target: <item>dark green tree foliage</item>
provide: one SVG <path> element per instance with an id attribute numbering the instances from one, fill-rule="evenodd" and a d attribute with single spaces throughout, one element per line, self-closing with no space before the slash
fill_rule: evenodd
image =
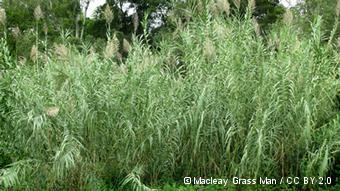
<path id="1" fill-rule="evenodd" d="M 52 13 L 52 17 L 48 20 L 53 21 L 54 25 L 57 23 L 59 24 L 57 26 L 64 28 L 69 28 L 74 29 L 75 25 L 75 21 L 77 16 L 81 12 L 80 7 L 79 0 L 52 0 L 54 1 L 50 1 L 48 8 L 48 13 Z"/>
<path id="2" fill-rule="evenodd" d="M 165 26 L 156 33 L 162 35 L 164 33 L 175 30 L 179 26 L 177 25 L 182 25 L 190 21 L 192 17 L 206 17 L 207 10 L 211 10 L 212 3 L 216 3 L 219 8 L 218 0 L 203 0 L 199 1 L 195 0 L 189 0 L 185 1 L 176 1 L 168 7 L 174 14 L 171 16 L 165 18 Z M 285 11 L 285 8 L 281 5 L 279 0 L 255 0 L 255 8 L 252 15 L 257 20 L 260 25 L 263 32 L 269 30 L 270 26 L 276 22 L 280 19 Z M 225 18 L 229 16 L 239 18 L 240 20 L 244 20 L 248 5 L 249 1 L 247 0 L 239 0 L 240 6 L 237 6 L 236 0 L 225 0 L 229 2 L 230 8 L 230 14 L 224 13 Z"/>
<path id="3" fill-rule="evenodd" d="M 256 0 L 256 7 L 254 12 L 254 16 L 259 20 L 259 24 L 266 29 L 272 24 L 276 22 L 282 15 L 284 12 L 284 8 L 283 6 L 279 4 L 279 0 Z"/>
<path id="4" fill-rule="evenodd" d="M 138 21 L 138 27 L 135 35 L 139 35 L 143 33 L 143 29 L 141 23 L 144 17 L 148 14 L 148 19 L 151 20 L 156 18 L 152 18 L 153 13 L 157 12 L 163 7 L 169 7 L 169 1 L 161 0 L 128 0 L 130 1 L 124 0 L 107 0 L 107 4 L 105 4 L 99 7 L 98 8 L 95 14 L 95 22 L 90 22 L 89 27 L 89 32 L 95 36 L 99 36 L 103 37 L 105 34 L 105 22 L 102 13 L 108 3 L 113 10 L 114 18 L 111 24 L 113 30 L 118 33 L 123 34 L 127 37 L 131 37 L 134 32 L 134 22 Z M 130 8 L 135 9 L 138 16 L 136 21 L 134 15 L 128 15 L 127 11 L 123 10 L 122 6 L 127 4 L 130 4 Z M 158 15 L 156 16 L 164 17 L 164 15 Z"/>
<path id="5" fill-rule="evenodd" d="M 280 1 L 278 0 L 255 0 L 255 9 L 253 13 L 253 16 L 258 20 L 260 24 L 266 28 L 277 21 L 282 15 L 284 12 L 284 7 L 278 3 L 280 3 Z M 177 9 L 182 10 L 186 8 L 190 8 L 190 7 L 194 10 L 193 14 L 197 16 L 204 14 L 206 13 L 202 10 L 198 10 L 199 4 L 201 4 L 206 7 L 204 9 L 208 9 L 210 3 L 215 1 L 214 0 L 198 1 L 189 0 L 184 2 L 180 1 L 172 7 L 169 8 L 172 9 Z M 244 18 L 245 13 L 246 13 L 249 1 L 247 0 L 240 0 L 240 5 L 239 9 L 236 5 L 235 1 L 231 0 L 229 0 L 231 16 L 235 16 L 240 18 L 240 19 Z"/>
<path id="6" fill-rule="evenodd" d="M 97 10 L 93 19 L 87 18 L 83 30 L 82 25 L 84 19 L 81 15 L 81 4 L 79 0 L 49 0 L 45 1 L 41 0 L 3 0 L 3 6 L 6 10 L 8 17 L 8 26 L 13 28 L 18 26 L 22 32 L 20 38 L 11 38 L 10 47 L 12 52 L 18 52 L 20 55 L 27 56 L 31 45 L 34 41 L 34 29 L 36 24 L 33 13 L 36 6 L 40 5 L 44 13 L 44 18 L 39 21 L 39 32 L 42 37 L 44 34 L 42 25 L 46 25 L 48 29 L 48 38 L 49 42 L 53 42 L 57 41 L 61 31 L 66 29 L 71 31 L 75 39 L 82 37 L 92 42 L 99 38 L 106 39 L 106 31 L 107 33 L 106 23 L 102 13 L 106 5 L 100 6 Z M 192 0 L 185 1 L 175 0 L 171 1 L 161 0 L 107 0 L 107 4 L 110 5 L 114 15 L 111 25 L 111 30 L 117 34 L 120 39 L 124 38 L 130 39 L 133 33 L 140 36 L 143 32 L 142 22 L 147 19 L 149 27 L 151 23 L 157 19 L 165 23 L 159 28 L 153 31 L 149 36 L 151 44 L 158 34 L 168 31 L 173 31 L 177 26 L 168 22 L 167 11 L 162 12 L 159 10 L 174 10 L 177 17 L 182 18 L 184 25 L 190 17 L 199 14 L 203 12 L 194 12 L 194 7 L 200 2 L 206 5 L 213 1 L 207 0 L 200 1 Z M 279 4 L 279 0 L 257 0 L 254 15 L 257 18 L 264 29 L 276 20 L 284 10 Z M 241 0 L 241 5 L 240 10 L 237 10 L 233 1 L 229 1 L 232 14 L 242 16 L 246 11 L 248 0 Z M 130 4 L 130 6 L 136 10 L 137 17 L 133 15 L 128 15 L 127 11 L 122 8 L 125 4 Z M 192 10 L 188 15 L 186 10 Z M 133 26 L 138 26 L 136 30 Z"/>
<path id="7" fill-rule="evenodd" d="M 106 37 L 107 28 L 106 23 L 103 12 L 105 8 L 108 4 L 104 4 L 104 5 L 98 7 L 93 16 L 95 18 L 93 19 L 87 19 L 86 29 L 88 34 L 96 38 L 100 38 L 105 39 Z M 111 23 L 111 29 L 115 31 L 115 32 L 122 33 L 118 31 L 120 31 L 124 32 L 125 31 L 123 27 L 123 21 L 125 13 L 120 9 L 118 4 L 109 4 L 109 5 L 112 11 L 113 15 L 113 19 Z"/>
<path id="8" fill-rule="evenodd" d="M 22 30 L 26 30 L 34 27 L 35 23 L 33 11 L 39 4 L 44 14 L 44 19 L 40 22 L 45 22 L 49 24 L 49 28 L 53 29 L 67 28 L 74 29 L 75 24 L 74 21 L 76 17 L 80 11 L 80 4 L 78 0 L 51 0 L 47 1 L 37 0 L 14 0 L 16 1 L 8 0 L 4 0 L 3 5 L 6 11 L 9 26 L 18 26 Z"/>
<path id="9" fill-rule="evenodd" d="M 36 21 L 34 17 L 34 10 L 39 4 L 43 12 L 43 18 L 38 22 L 39 30 L 38 32 L 42 38 L 44 34 L 44 30 L 47 30 L 48 34 L 49 41 L 55 41 L 59 38 L 61 30 L 68 30 L 75 31 L 77 25 L 76 20 L 77 15 L 79 15 L 80 11 L 80 4 L 78 0 L 50 0 L 46 1 L 40 0 L 4 0 L 2 6 L 6 10 L 7 18 L 7 26 L 10 31 L 17 27 L 20 31 L 19 36 L 12 35 L 9 39 L 9 45 L 12 52 L 18 53 L 18 56 L 28 56 L 30 48 L 32 45 L 35 39 L 34 35 L 35 31 Z"/>
<path id="10" fill-rule="evenodd" d="M 322 18 L 323 24 L 322 22 L 321 28 L 323 32 L 324 37 L 323 38 L 325 41 L 329 39 L 331 33 L 334 28 L 336 29 L 334 35 L 335 39 L 340 36 L 340 27 L 336 27 L 334 26 L 339 24 L 338 23 L 339 16 L 336 15 L 337 4 L 337 0 L 305 0 L 305 1 L 294 8 L 295 11 L 298 19 L 297 22 L 302 28 L 305 32 L 309 32 L 308 33 L 312 31 L 311 24 L 320 15 Z"/>

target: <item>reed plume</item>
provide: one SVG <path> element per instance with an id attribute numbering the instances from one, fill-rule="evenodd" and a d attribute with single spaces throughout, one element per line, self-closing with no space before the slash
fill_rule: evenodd
<path id="1" fill-rule="evenodd" d="M 34 62 L 37 62 L 39 53 L 39 51 L 36 45 L 33 45 L 31 49 L 30 55 L 30 59 Z"/>
<path id="2" fill-rule="evenodd" d="M 203 52 L 205 56 L 209 59 L 211 59 L 215 57 L 215 47 L 213 43 L 210 39 L 207 39 L 204 44 L 204 49 L 203 51 L 205 52 Z"/>
<path id="3" fill-rule="evenodd" d="M 105 21 L 106 21 L 107 30 L 107 34 L 109 40 L 110 38 L 111 24 L 113 20 L 113 13 L 109 5 L 107 4 L 105 8 L 103 13 Z"/>
<path id="4" fill-rule="evenodd" d="M 113 13 L 109 5 L 106 5 L 104 12 L 104 17 L 105 19 L 107 24 L 111 23 L 113 19 Z"/>
<path id="5" fill-rule="evenodd" d="M 136 34 L 139 24 L 139 18 L 137 12 L 133 14 L 133 21 L 134 33 Z"/>
<path id="6" fill-rule="evenodd" d="M 17 26 L 12 29 L 12 34 L 15 40 L 16 38 L 16 40 L 20 37 L 21 33 L 20 28 Z"/>
<path id="7" fill-rule="evenodd" d="M 57 107 L 53 106 L 55 107 L 50 107 L 45 109 L 45 114 L 50 117 L 56 117 L 58 114 L 60 109 L 58 108 L 60 107 Z"/>
<path id="8" fill-rule="evenodd" d="M 66 60 L 68 57 L 69 51 L 67 47 L 63 44 L 54 44 L 55 53 L 60 60 Z"/>
<path id="9" fill-rule="evenodd" d="M 123 48 L 124 52 L 128 53 L 131 49 L 131 46 L 129 42 L 124 38 L 123 41 Z"/>
<path id="10" fill-rule="evenodd" d="M 108 41 L 103 54 L 104 56 L 104 58 L 108 59 L 113 57 L 119 49 L 119 43 L 118 39 L 114 36 L 112 39 L 108 40 Z"/>
<path id="11" fill-rule="evenodd" d="M 255 32 L 257 36 L 261 36 L 261 30 L 260 26 L 255 18 L 253 20 L 253 24 Z"/>
<path id="12" fill-rule="evenodd" d="M 121 63 L 122 63 L 123 59 L 123 57 L 121 53 L 117 51 L 115 54 L 116 59 Z"/>
<path id="13" fill-rule="evenodd" d="M 228 0 L 217 0 L 216 3 L 217 8 L 223 13 L 224 12 L 228 17 L 230 14 L 230 5 Z"/>
<path id="14" fill-rule="evenodd" d="M 89 50 L 89 52 L 86 56 L 86 62 L 89 64 L 93 63 L 97 58 L 96 57 L 96 51 L 94 47 L 92 45 Z"/>
<path id="15" fill-rule="evenodd" d="M 6 22 L 6 14 L 5 10 L 6 9 L 0 8 L 0 23 L 5 26 Z"/>
<path id="16" fill-rule="evenodd" d="M 35 9 L 34 12 L 34 17 L 36 20 L 37 21 L 38 21 L 42 19 L 44 15 L 42 10 L 39 4 Z"/>
<path id="17" fill-rule="evenodd" d="M 293 14 L 291 10 L 289 9 L 287 9 L 283 16 L 283 22 L 288 25 L 291 25 L 293 21 Z"/>
<path id="18" fill-rule="evenodd" d="M 248 6 L 249 10 L 253 13 L 255 9 L 256 5 L 256 1 L 254 0 L 249 0 L 248 2 Z"/>
<path id="19" fill-rule="evenodd" d="M 198 0 L 196 7 L 197 11 L 200 12 L 204 10 L 204 7 L 201 0 Z"/>
<path id="20" fill-rule="evenodd" d="M 214 24 L 215 32 L 216 36 L 220 39 L 221 39 L 221 40 L 226 38 L 227 37 L 231 34 L 231 30 L 230 29 L 225 27 L 226 26 L 222 26 L 218 24 Z"/>
<path id="21" fill-rule="evenodd" d="M 219 12 L 219 9 L 216 4 L 215 1 L 211 1 L 208 6 L 209 6 L 209 10 L 214 16 L 218 16 Z"/>

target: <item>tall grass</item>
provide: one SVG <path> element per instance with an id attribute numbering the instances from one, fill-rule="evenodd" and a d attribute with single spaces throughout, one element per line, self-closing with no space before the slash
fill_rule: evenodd
<path id="1" fill-rule="evenodd" d="M 339 79 L 335 79 L 340 70 L 336 59 L 340 55 L 332 47 L 321 45 L 320 19 L 313 24 L 313 33 L 302 37 L 292 25 L 279 25 L 265 38 L 255 34 L 258 28 L 250 18 L 244 21 L 234 18 L 228 19 L 212 18 L 208 12 L 206 17 L 194 18 L 192 22 L 175 34 L 178 41 L 174 42 L 166 38 L 159 42 L 160 51 L 154 52 L 139 39 L 135 39 L 125 63 L 118 64 L 92 51 L 91 58 L 68 45 L 69 53 L 62 58 L 50 51 L 48 58 L 43 60 L 43 66 L 31 64 L 6 70 L 0 82 L 1 126 L 0 145 L 12 162 L 1 169 L 0 188 L 12 190 L 79 190 L 102 190 L 104 185 L 120 186 L 124 189 L 147 190 L 147 185 L 157 185 L 169 180 L 182 181 L 183 176 L 237 176 L 247 178 L 293 176 L 324 176 L 331 170 L 334 157 L 339 153 L 340 115 L 334 99 L 339 91 Z"/>

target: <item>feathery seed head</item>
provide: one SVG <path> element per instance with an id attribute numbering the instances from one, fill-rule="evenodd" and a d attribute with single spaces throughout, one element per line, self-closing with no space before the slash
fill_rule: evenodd
<path id="1" fill-rule="evenodd" d="M 109 5 L 106 5 L 104 12 L 104 17 L 105 19 L 107 24 L 111 23 L 113 19 L 113 13 Z"/>
<path id="2" fill-rule="evenodd" d="M 226 27 L 221 25 L 221 24 L 216 23 L 214 24 L 215 32 L 216 34 L 219 39 L 223 39 L 230 35 L 231 32 L 230 29 L 226 28 Z"/>
<path id="3" fill-rule="evenodd" d="M 45 111 L 46 115 L 50 117 L 56 117 L 58 114 L 60 109 L 58 108 L 60 107 L 48 107 L 50 108 L 46 108 Z"/>
<path id="4" fill-rule="evenodd" d="M 68 48 L 63 44 L 54 44 L 55 53 L 59 59 L 64 60 L 66 60 L 68 56 L 69 52 Z"/>
<path id="5" fill-rule="evenodd" d="M 96 53 L 96 51 L 94 47 L 92 45 L 89 50 L 89 54 L 91 55 L 95 55 Z"/>
<path id="6" fill-rule="evenodd" d="M 34 12 L 34 16 L 36 20 L 37 21 L 41 20 L 43 17 L 44 16 L 41 8 L 39 4 L 35 9 Z"/>
<path id="7" fill-rule="evenodd" d="M 260 26 L 255 18 L 253 18 L 253 23 L 255 32 L 257 36 L 260 36 L 261 35 L 261 31 Z"/>
<path id="8" fill-rule="evenodd" d="M 117 36 L 113 36 L 113 38 L 109 40 L 108 41 L 103 54 L 106 59 L 112 58 L 115 54 L 117 51 L 118 53 L 119 46 L 119 42 L 117 38 L 115 37 Z"/>
<path id="9" fill-rule="evenodd" d="M 18 26 L 16 26 L 16 27 L 12 29 L 12 34 L 15 39 L 18 39 L 21 34 L 21 32 Z"/>
<path id="10" fill-rule="evenodd" d="M 219 13 L 219 8 L 218 8 L 216 3 L 214 2 L 216 1 L 211 1 L 208 6 L 209 6 L 209 10 L 213 15 L 217 16 Z"/>
<path id="11" fill-rule="evenodd" d="M 198 0 L 196 7 L 198 12 L 200 12 L 204 10 L 204 7 L 201 0 Z"/>
<path id="12" fill-rule="evenodd" d="M 36 45 L 33 45 L 31 49 L 30 56 L 31 60 L 34 62 L 36 62 L 38 60 L 38 56 L 39 52 L 38 49 Z"/>
<path id="13" fill-rule="evenodd" d="M 207 39 L 204 44 L 204 49 L 203 51 L 205 52 L 203 52 L 206 57 L 210 59 L 214 57 L 215 57 L 215 51 L 216 53 L 215 48 L 213 42 L 209 39 Z"/>
<path id="14" fill-rule="evenodd" d="M 131 50 L 131 46 L 129 42 L 124 38 L 123 41 L 123 49 L 125 52 L 129 52 Z"/>
<path id="15" fill-rule="evenodd" d="M 96 54 L 95 49 L 92 45 L 89 50 L 89 52 L 87 56 L 86 57 L 86 63 L 89 64 L 93 63 L 94 62 L 96 58 Z"/>
<path id="16" fill-rule="evenodd" d="M 228 17 L 230 14 L 230 5 L 228 0 L 217 0 L 216 5 L 219 10 L 223 13 L 223 12 L 227 14 Z"/>
<path id="17" fill-rule="evenodd" d="M 284 23 L 288 25 L 292 24 L 293 18 L 293 14 L 291 10 L 289 9 L 287 9 L 283 16 L 283 19 Z"/>
<path id="18" fill-rule="evenodd" d="M 119 62 L 122 62 L 123 59 L 122 54 L 117 51 L 115 54 L 116 60 L 117 58 Z"/>
<path id="19" fill-rule="evenodd" d="M 133 14 L 133 22 L 134 32 L 136 33 L 137 30 L 139 25 L 139 18 L 137 12 Z"/>
<path id="20" fill-rule="evenodd" d="M 0 9 L 0 23 L 3 25 L 7 24 L 6 23 L 6 14 L 5 9 L 1 8 Z"/>
<path id="21" fill-rule="evenodd" d="M 248 2 L 248 6 L 249 10 L 253 13 L 255 9 L 256 5 L 256 1 L 254 0 L 249 0 Z"/>

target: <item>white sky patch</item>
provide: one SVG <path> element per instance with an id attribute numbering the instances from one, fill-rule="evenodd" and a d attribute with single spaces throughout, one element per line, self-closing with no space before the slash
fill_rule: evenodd
<path id="1" fill-rule="evenodd" d="M 89 5 L 89 6 L 86 17 L 92 17 L 97 7 L 98 7 L 106 3 L 106 0 L 92 0 Z"/>
<path id="2" fill-rule="evenodd" d="M 286 7 L 289 8 L 296 6 L 297 4 L 302 2 L 304 0 L 280 0 L 280 4 L 281 4 Z"/>
<path id="3" fill-rule="evenodd" d="M 136 11 L 136 6 L 131 4 L 132 3 L 124 3 L 122 7 L 122 9 L 125 13 L 126 11 L 128 16 L 129 16 L 133 15 Z"/>

